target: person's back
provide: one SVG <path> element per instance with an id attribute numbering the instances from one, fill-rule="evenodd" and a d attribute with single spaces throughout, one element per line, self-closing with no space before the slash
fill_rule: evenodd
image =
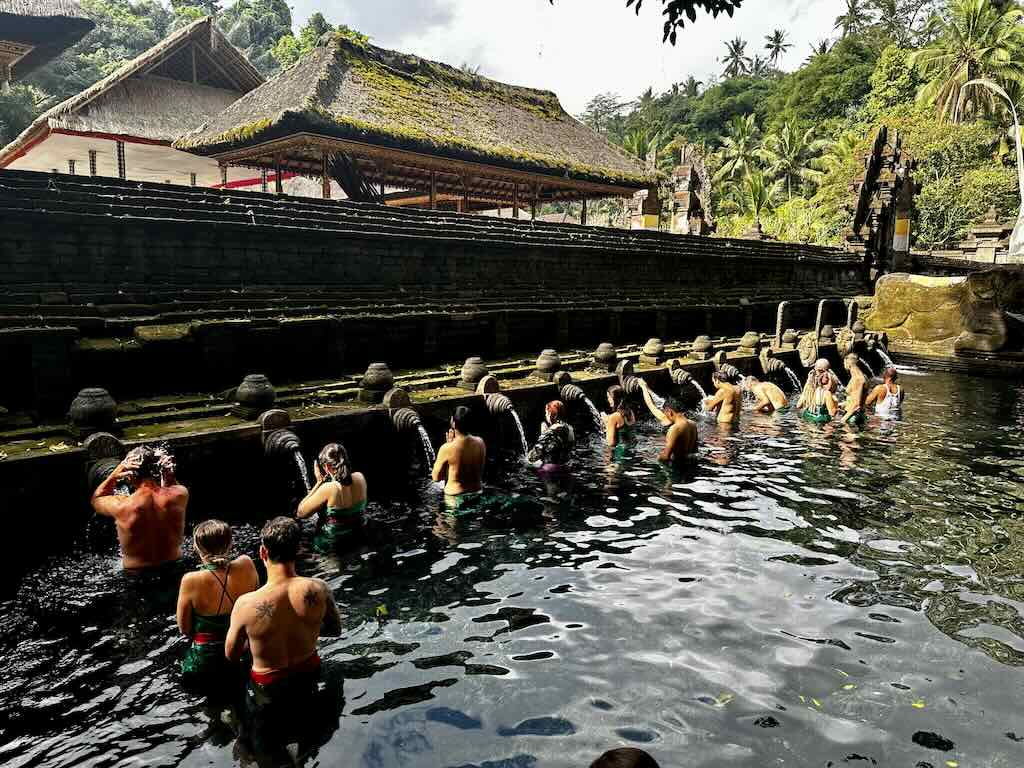
<path id="1" fill-rule="evenodd" d="M 848 423 L 863 423 L 865 419 L 864 407 L 868 395 L 867 388 L 867 380 L 860 368 L 858 355 L 850 354 L 844 360 L 844 365 L 850 374 L 850 379 L 846 387 L 845 415 L 843 420 Z"/>
<path id="2" fill-rule="evenodd" d="M 444 492 L 447 496 L 456 497 L 481 492 L 483 485 L 482 481 L 486 458 L 486 445 L 482 439 L 469 433 L 469 410 L 461 405 L 454 412 L 447 442 L 439 449 L 432 476 L 435 482 L 444 482 Z"/>
<path id="3" fill-rule="evenodd" d="M 361 528 L 368 497 L 367 483 L 362 473 L 351 471 L 348 454 L 340 443 L 330 443 L 323 448 L 314 464 L 316 482 L 297 507 L 297 518 L 306 519 L 319 512 L 324 512 L 319 529 L 313 541 L 314 550 L 328 554 L 338 549 L 345 541 L 351 541 Z"/>
<path id="4" fill-rule="evenodd" d="M 762 382 L 751 375 L 744 380 L 746 388 L 755 396 L 755 402 L 752 408 L 754 411 L 768 413 L 788 408 L 788 399 L 782 389 L 771 382 Z"/>
<path id="5" fill-rule="evenodd" d="M 894 367 L 888 367 L 884 373 L 884 383 L 874 388 L 865 401 L 865 407 L 875 406 L 876 414 L 885 419 L 893 419 L 901 416 L 903 402 L 905 395 L 903 388 L 897 383 L 898 373 Z"/>
<path id="6" fill-rule="evenodd" d="M 717 419 L 719 423 L 728 424 L 734 423 L 738 420 L 742 406 L 742 390 L 737 386 L 731 383 L 717 370 L 712 376 L 712 381 L 717 393 L 706 401 L 706 406 L 709 411 L 717 411 Z"/>
<path id="7" fill-rule="evenodd" d="M 327 585 L 321 579 L 294 576 L 276 583 L 269 583 L 239 601 L 242 605 L 246 633 L 253 658 L 253 671 L 258 674 L 270 674 L 300 666 L 315 654 L 321 626 L 325 613 Z"/>
<path id="8" fill-rule="evenodd" d="M 680 464 L 697 456 L 699 443 L 698 434 L 696 425 L 680 412 L 674 412 L 672 424 L 669 428 L 666 438 L 666 448 L 663 459 L 675 464 Z"/>
<path id="9" fill-rule="evenodd" d="M 180 560 L 188 500 L 188 490 L 175 480 L 173 460 L 167 452 L 143 447 L 133 450 L 94 492 L 92 502 L 95 511 L 114 520 L 121 549 L 124 569 L 135 570 L 153 567 Z M 114 494 L 117 483 L 127 482 L 133 489 L 130 496 L 118 496 Z"/>

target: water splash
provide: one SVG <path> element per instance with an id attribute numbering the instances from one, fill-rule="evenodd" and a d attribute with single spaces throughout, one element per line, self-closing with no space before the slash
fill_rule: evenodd
<path id="1" fill-rule="evenodd" d="M 859 362 L 869 375 L 870 378 L 875 378 L 876 374 L 868 362 L 862 358 L 859 358 Z"/>
<path id="2" fill-rule="evenodd" d="M 431 443 L 429 436 L 422 424 L 417 426 L 417 430 L 423 447 L 424 457 L 426 461 L 427 472 L 430 473 L 436 460 L 436 455 Z"/>
<path id="3" fill-rule="evenodd" d="M 801 383 L 793 370 L 789 368 L 789 366 L 784 364 L 783 366 L 786 374 L 794 388 L 795 391 L 801 391 L 802 387 Z"/>
<path id="4" fill-rule="evenodd" d="M 876 350 L 885 368 L 896 367 L 894 362 L 891 357 L 887 354 L 886 350 L 879 345 Z"/>
<path id="5" fill-rule="evenodd" d="M 312 484 L 306 463 L 299 450 L 295 450 L 293 453 L 294 460 L 298 469 L 301 479 L 307 493 L 311 490 Z"/>
<path id="6" fill-rule="evenodd" d="M 708 397 L 707 393 L 701 385 L 695 378 L 691 378 L 690 382 L 695 387 L 699 394 L 698 411 L 699 415 L 705 415 L 707 412 L 705 401 Z"/>
<path id="7" fill-rule="evenodd" d="M 521 421 L 517 412 L 513 409 L 511 413 L 518 431 L 523 455 L 527 454 L 529 450 L 526 440 L 525 433 Z"/>
<path id="8" fill-rule="evenodd" d="M 589 411 L 595 427 L 598 431 L 604 431 L 604 422 L 599 412 L 593 403 L 588 397 L 584 396 L 583 400 Z"/>

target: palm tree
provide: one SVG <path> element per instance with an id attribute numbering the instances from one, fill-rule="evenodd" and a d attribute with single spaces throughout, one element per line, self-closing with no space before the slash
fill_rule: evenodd
<path id="1" fill-rule="evenodd" d="M 760 225 L 763 214 L 774 209 L 779 192 L 779 181 L 769 182 L 760 170 L 751 173 L 744 178 L 741 188 L 741 203 L 743 212 L 752 216 L 756 225 Z"/>
<path id="2" fill-rule="evenodd" d="M 763 155 L 767 163 L 767 170 L 773 176 L 786 183 L 787 199 L 792 199 L 794 182 L 798 185 L 802 182 L 815 182 L 822 176 L 821 172 L 812 168 L 811 157 L 825 147 L 825 142 L 815 141 L 813 137 L 814 129 L 809 129 L 803 132 L 798 129 L 795 120 L 789 120 L 776 132 L 770 134 L 764 142 Z"/>
<path id="3" fill-rule="evenodd" d="M 772 68 L 768 59 L 764 58 L 759 55 L 755 55 L 749 68 L 748 74 L 752 77 L 757 78 L 764 78 L 771 74 Z"/>
<path id="4" fill-rule="evenodd" d="M 827 54 L 831 48 L 831 42 L 827 39 L 822 39 L 811 45 L 811 54 L 805 59 L 805 63 L 809 63 L 819 56 Z"/>
<path id="5" fill-rule="evenodd" d="M 856 148 L 860 138 L 856 131 L 846 131 L 833 140 L 825 142 L 825 150 L 821 156 L 811 161 L 810 165 L 824 175 L 830 174 L 845 168 L 850 164 L 855 156 Z"/>
<path id="6" fill-rule="evenodd" d="M 728 124 L 719 154 L 721 166 L 715 176 L 715 180 L 732 179 L 749 174 L 755 162 L 762 155 L 761 134 L 753 114 L 745 116 L 735 116 Z"/>
<path id="7" fill-rule="evenodd" d="M 726 65 L 722 74 L 727 78 L 736 77 L 746 73 L 751 63 L 750 58 L 745 55 L 746 42 L 738 37 L 733 40 L 726 43 L 727 49 L 727 55 L 719 60 Z"/>
<path id="8" fill-rule="evenodd" d="M 964 87 L 970 81 L 979 78 L 990 79 L 1003 86 L 1024 83 L 1024 28 L 1020 23 L 1024 13 L 1015 6 L 1004 12 L 997 11 L 989 0 L 953 0 L 948 18 L 939 22 L 941 26 L 938 36 L 932 44 L 913 53 L 909 61 L 917 67 L 925 81 L 918 93 L 919 101 L 934 105 L 941 118 L 959 122 L 969 117 L 998 113 L 1003 108 L 991 92 L 979 86 Z"/>
<path id="9" fill-rule="evenodd" d="M 703 83 L 695 79 L 693 75 L 690 75 L 682 85 L 682 91 L 687 97 L 696 98 L 700 93 L 700 87 Z"/>
<path id="10" fill-rule="evenodd" d="M 776 66 L 781 55 L 785 53 L 788 49 L 792 47 L 791 43 L 787 42 L 787 32 L 776 28 L 770 35 L 765 36 L 766 43 L 765 48 L 768 52 L 768 58 L 772 65 Z"/>
<path id="11" fill-rule="evenodd" d="M 862 31 L 873 19 L 871 12 L 865 7 L 862 0 L 846 0 L 846 12 L 835 19 L 834 29 L 841 29 L 841 36 L 844 38 Z"/>
<path id="12" fill-rule="evenodd" d="M 663 152 L 663 134 L 660 130 L 656 132 L 645 128 L 638 128 L 628 134 L 624 137 L 622 146 L 628 152 L 645 161 L 652 156 L 656 163 Z"/>

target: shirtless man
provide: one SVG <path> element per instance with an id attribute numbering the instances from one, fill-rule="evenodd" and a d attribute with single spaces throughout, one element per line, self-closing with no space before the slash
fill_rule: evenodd
<path id="1" fill-rule="evenodd" d="M 96 489 L 90 502 L 97 514 L 113 518 L 122 552 L 123 567 L 130 571 L 150 568 L 180 560 L 189 495 L 187 489 L 176 481 L 174 460 L 168 450 L 142 446 L 132 450 L 118 466 Z M 115 496 L 115 488 L 120 483 L 126 483 L 133 492 L 127 496 Z"/>
<path id="2" fill-rule="evenodd" d="M 330 588 L 323 580 L 297 576 L 295 566 L 302 534 L 300 525 L 293 518 L 277 517 L 262 528 L 259 555 L 266 567 L 267 581 L 261 588 L 238 597 L 235 602 L 225 643 L 225 655 L 229 661 L 238 662 L 247 648 L 251 651 L 253 663 L 245 699 L 254 745 L 259 750 L 280 748 L 289 743 L 311 714 L 308 709 L 316 694 L 320 671 L 317 643 L 320 636 L 338 636 L 341 632 L 341 619 Z"/>
<path id="3" fill-rule="evenodd" d="M 640 379 L 640 385 L 644 401 L 650 411 L 661 424 L 668 427 L 665 440 L 665 446 L 659 454 L 659 461 L 676 465 L 682 464 L 686 460 L 697 456 L 699 440 L 696 425 L 686 417 L 681 408 L 669 398 L 660 403 L 656 402 L 646 381 Z"/>
<path id="4" fill-rule="evenodd" d="M 716 390 L 715 396 L 705 399 L 705 407 L 707 411 L 712 412 L 717 411 L 718 415 L 717 420 L 720 424 L 732 424 L 738 421 L 742 406 L 742 392 L 739 387 L 729 382 L 718 370 L 712 374 L 712 382 Z"/>
<path id="5" fill-rule="evenodd" d="M 846 387 L 845 414 L 841 422 L 858 426 L 862 426 L 866 420 L 865 402 L 868 394 L 867 389 L 868 382 L 859 365 L 859 358 L 856 354 L 850 353 L 844 359 L 844 368 L 850 373 L 850 380 Z"/>
<path id="6" fill-rule="evenodd" d="M 762 382 L 752 375 L 744 378 L 744 387 L 753 393 L 757 399 L 753 406 L 754 412 L 770 413 L 787 408 L 789 404 L 788 399 L 783 391 L 776 385 L 770 382 Z"/>
<path id="7" fill-rule="evenodd" d="M 440 448 L 432 473 L 433 482 L 443 482 L 445 497 L 458 498 L 480 493 L 482 489 L 482 478 L 486 457 L 486 446 L 483 440 L 469 433 L 470 410 L 464 406 L 459 406 L 454 410 L 446 444 Z"/>

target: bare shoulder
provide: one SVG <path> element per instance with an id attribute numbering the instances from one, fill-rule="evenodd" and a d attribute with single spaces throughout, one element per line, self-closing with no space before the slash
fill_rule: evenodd
<path id="1" fill-rule="evenodd" d="M 304 578 L 297 586 L 297 591 L 301 596 L 304 605 L 308 608 L 314 608 L 325 604 L 330 594 L 329 588 L 324 580 L 317 578 Z"/>

